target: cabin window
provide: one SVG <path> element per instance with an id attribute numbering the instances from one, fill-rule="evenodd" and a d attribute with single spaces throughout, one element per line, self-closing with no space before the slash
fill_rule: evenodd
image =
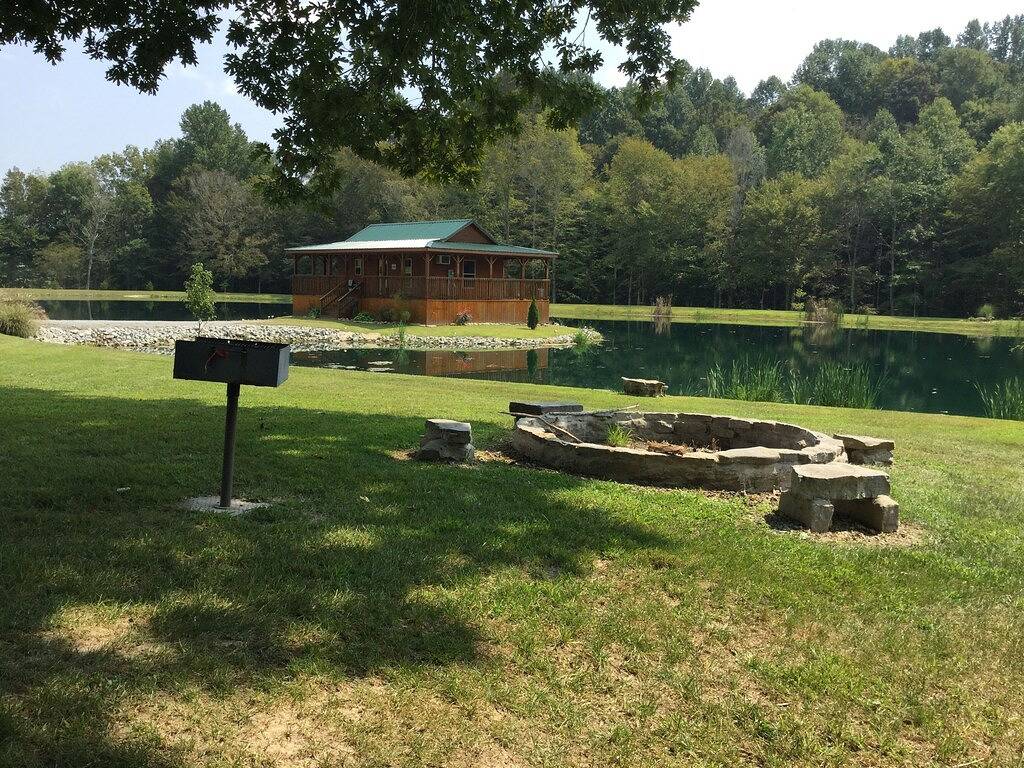
<path id="1" fill-rule="evenodd" d="M 363 276 L 363 257 L 355 257 L 353 262 L 354 266 L 354 274 L 357 276 Z"/>
<path id="2" fill-rule="evenodd" d="M 413 272 L 413 257 L 405 257 L 403 265 L 403 271 L 406 276 L 412 276 Z"/>
<path id="3" fill-rule="evenodd" d="M 476 276 L 476 262 L 473 260 L 468 260 L 463 262 L 462 271 L 463 269 L 463 277 L 467 279 L 474 279 Z"/>
<path id="4" fill-rule="evenodd" d="M 440 265 L 449 265 L 451 262 L 451 258 L 450 254 L 439 254 L 437 257 L 437 263 Z"/>

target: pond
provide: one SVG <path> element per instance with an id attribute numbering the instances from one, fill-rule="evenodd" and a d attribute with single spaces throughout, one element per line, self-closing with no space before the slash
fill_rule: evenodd
<path id="1" fill-rule="evenodd" d="M 168 301 L 111 300 L 107 301 L 50 300 L 37 300 L 38 304 L 47 312 L 48 317 L 57 320 L 79 320 L 83 319 L 104 320 L 189 320 L 193 317 L 182 302 Z M 218 319 L 225 320 L 250 319 L 262 319 L 291 314 L 291 303 L 220 302 L 215 305 Z"/>
<path id="2" fill-rule="evenodd" d="M 356 350 L 293 354 L 293 363 L 301 365 L 487 379 L 621 390 L 620 377 L 656 378 L 669 383 L 669 394 L 705 394 L 707 372 L 716 362 L 726 365 L 739 358 L 776 361 L 807 376 L 827 361 L 866 366 L 879 386 L 876 407 L 897 410 L 984 416 L 976 384 L 991 385 L 1024 372 L 1024 352 L 1013 350 L 1022 341 L 1017 339 L 854 329 L 765 327 L 709 324 L 672 324 L 658 332 L 652 323 L 608 321 L 587 323 L 605 335 L 605 344 L 584 349 L 485 351 Z"/>
<path id="3" fill-rule="evenodd" d="M 802 328 L 673 323 L 657 327 L 651 322 L 622 321 L 586 322 L 605 336 L 605 344 L 584 349 L 473 351 L 445 351 L 358 349 L 334 352 L 292 354 L 294 365 L 529 382 L 620 391 L 622 376 L 660 379 L 668 383 L 670 394 L 705 394 L 707 372 L 716 362 L 727 366 L 736 358 L 774 361 L 807 377 L 827 362 L 867 367 L 878 384 L 877 408 L 983 416 L 982 403 L 975 385 L 993 385 L 1024 373 L 1024 353 L 1020 339 L 819 327 Z M 179 302 L 111 301 L 41 301 L 53 319 L 190 319 L 187 309 Z M 219 319 L 256 319 L 290 314 L 291 304 L 232 302 L 216 305 Z M 580 324 L 563 319 L 563 325 Z"/>

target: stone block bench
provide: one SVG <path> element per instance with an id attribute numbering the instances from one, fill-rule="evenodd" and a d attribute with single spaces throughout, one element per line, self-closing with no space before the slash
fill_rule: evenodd
<path id="1" fill-rule="evenodd" d="M 471 461 L 474 457 L 475 449 L 472 443 L 471 423 L 442 419 L 428 419 L 425 423 L 425 434 L 421 441 L 421 445 L 416 454 L 416 459 L 431 461 L 451 461 L 460 462 Z"/>
<path id="2" fill-rule="evenodd" d="M 834 438 L 842 442 L 850 462 L 856 464 L 866 464 L 889 465 L 893 464 L 894 440 L 856 435 L 835 434 Z"/>
<path id="3" fill-rule="evenodd" d="M 650 397 L 656 397 L 666 395 L 667 383 L 657 380 L 643 379 L 622 377 L 623 390 L 626 395 Z"/>
<path id="4" fill-rule="evenodd" d="M 844 514 L 868 527 L 884 533 L 895 532 L 899 524 L 899 506 L 890 496 L 890 483 L 888 475 L 883 471 L 855 464 L 835 462 L 824 464 L 802 464 L 793 466 L 789 488 L 782 493 L 778 513 L 802 523 L 816 533 L 830 530 L 834 512 Z"/>

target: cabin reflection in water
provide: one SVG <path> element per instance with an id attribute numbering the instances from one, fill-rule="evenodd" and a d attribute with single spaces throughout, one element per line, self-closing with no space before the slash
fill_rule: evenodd
<path id="1" fill-rule="evenodd" d="M 352 349 L 348 350 L 293 353 L 293 364 L 338 369 L 364 370 L 448 377 L 465 377 L 516 382 L 540 382 L 545 380 L 549 365 L 549 349 L 513 350 L 420 350 L 398 349 Z"/>

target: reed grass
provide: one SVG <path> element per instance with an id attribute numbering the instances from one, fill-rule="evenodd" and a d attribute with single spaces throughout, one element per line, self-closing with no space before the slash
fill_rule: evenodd
<path id="1" fill-rule="evenodd" d="M 716 362 L 708 371 L 706 376 L 707 396 L 715 398 L 765 402 L 784 402 L 786 390 L 786 373 L 781 363 L 753 358 L 741 358 L 734 360 L 727 368 Z"/>
<path id="2" fill-rule="evenodd" d="M 790 402 L 800 404 L 855 408 L 875 408 L 883 381 L 873 376 L 870 368 L 865 365 L 846 365 L 836 362 L 826 362 L 809 375 L 803 376 L 791 371 L 790 381 L 791 393 Z"/>
<path id="3" fill-rule="evenodd" d="M 790 402 L 799 404 L 859 408 L 872 408 L 876 406 L 884 378 L 875 377 L 868 366 L 826 362 L 810 374 L 803 374 L 779 362 L 754 358 L 739 358 L 726 367 L 719 363 L 713 364 L 706 374 L 706 396 L 715 398 L 765 402 Z"/>
<path id="4" fill-rule="evenodd" d="M 976 384 L 976 388 L 980 395 L 985 413 L 989 418 L 1024 421 L 1024 379 L 1013 377 L 995 385 L 987 386 Z"/>

